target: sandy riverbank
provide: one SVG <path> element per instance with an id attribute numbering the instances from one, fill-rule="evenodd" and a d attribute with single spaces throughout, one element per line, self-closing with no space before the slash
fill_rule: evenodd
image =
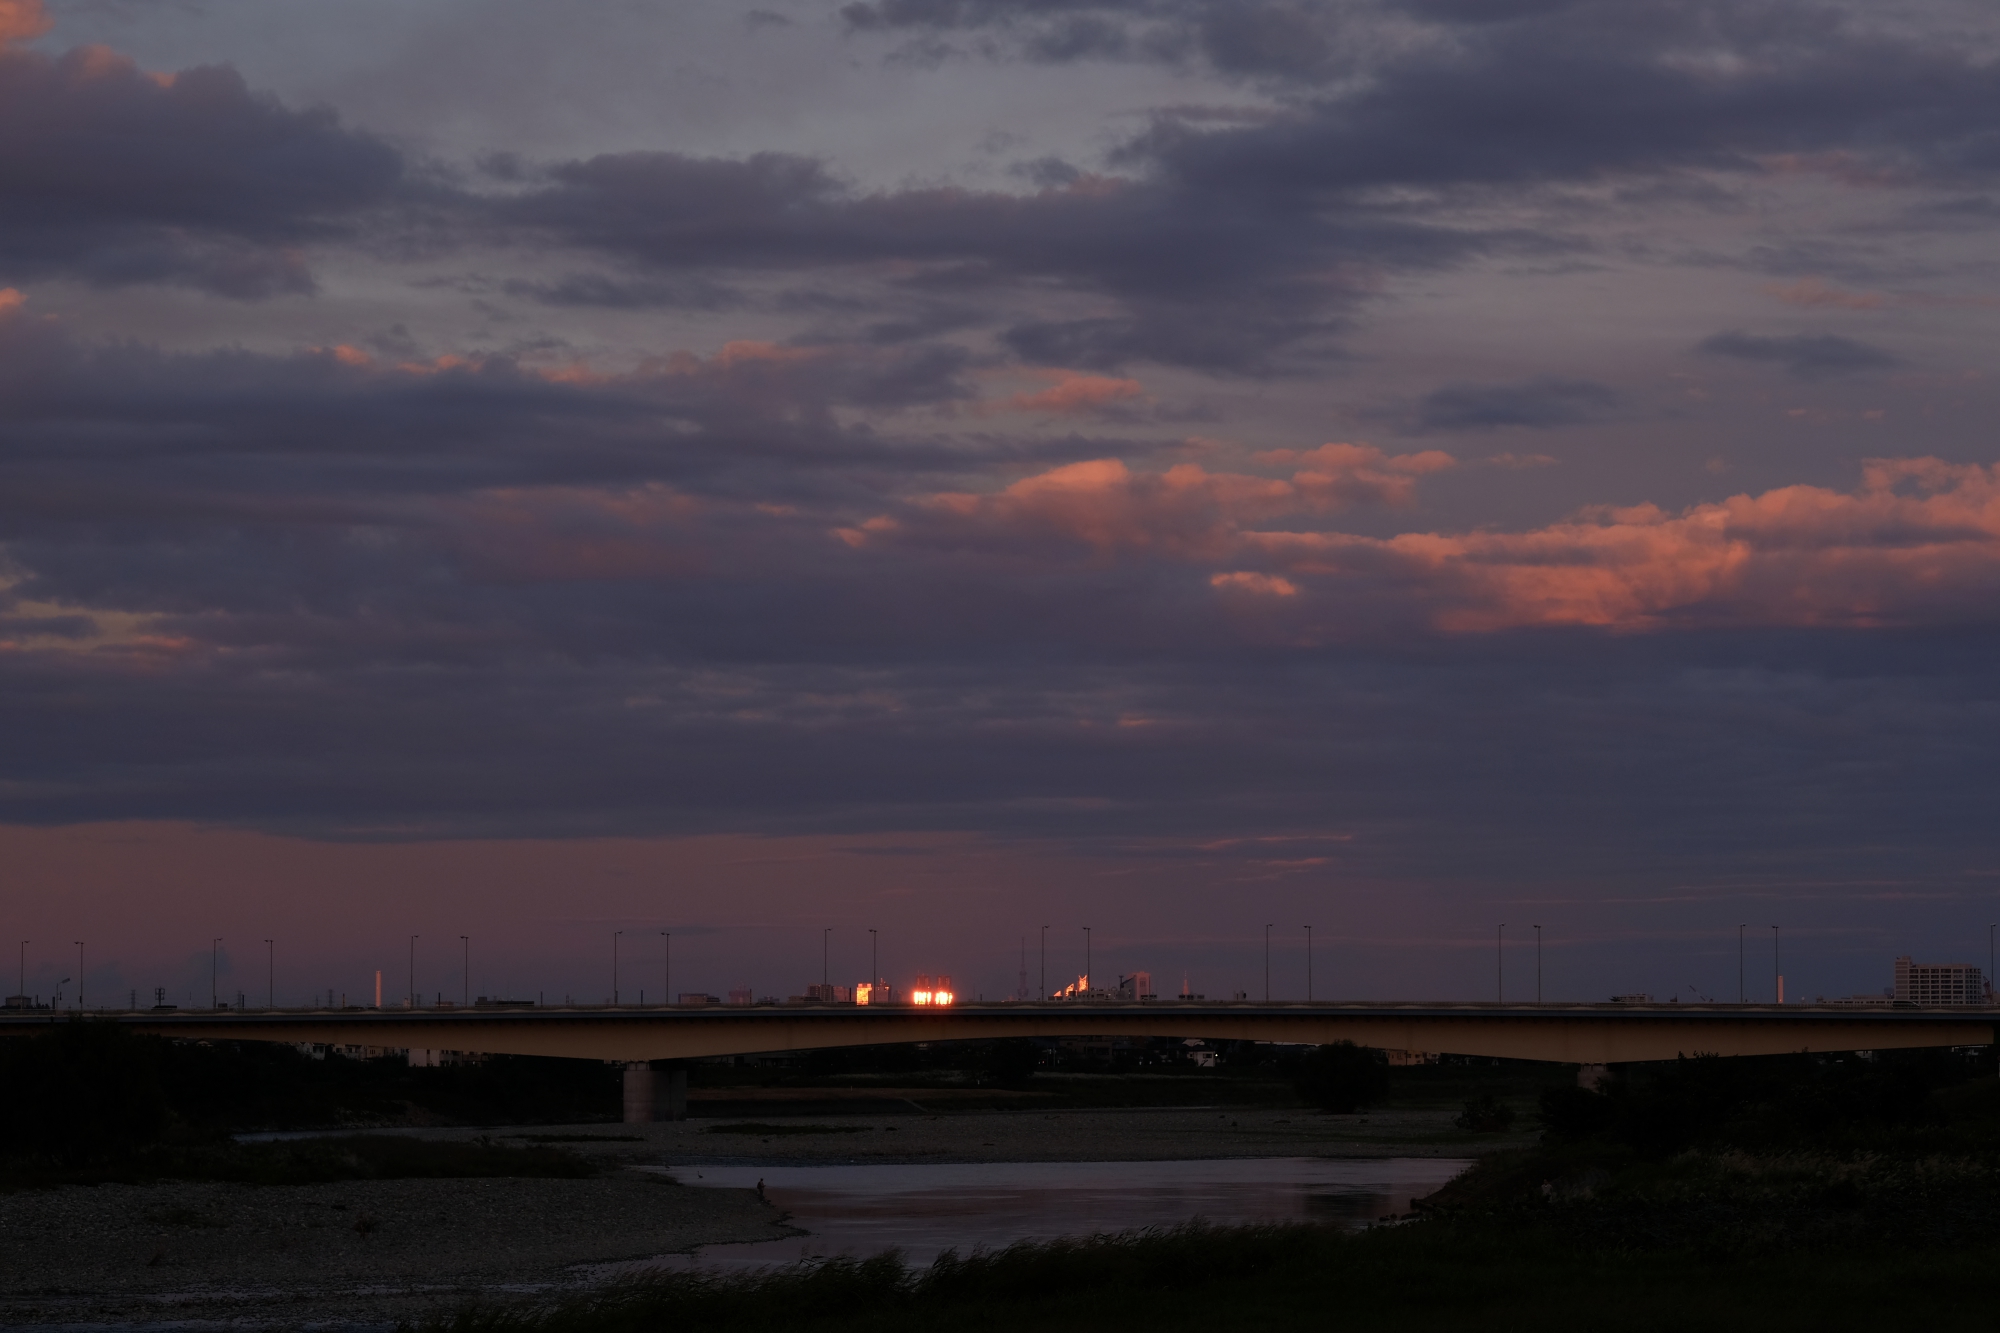
<path id="1" fill-rule="evenodd" d="M 510 1299 L 585 1281 L 590 1266 L 788 1234 L 777 1211 L 747 1191 L 687 1188 L 627 1165 L 1123 1161 L 1258 1157 L 1467 1157 L 1513 1145 L 1524 1136 L 1468 1135 L 1451 1127 L 1449 1110 L 1376 1111 L 1364 1116 L 1326 1116 L 1297 1109 L 1069 1110 L 709 1120 L 643 1125 L 417 1130 L 422 1136 L 554 1141 L 604 1161 L 608 1175 L 588 1180 L 504 1179 L 367 1181 L 303 1187 L 259 1187 L 199 1183 L 82 1187 L 0 1194 L 0 1324 L 11 1326 L 227 1320 L 235 1327 L 373 1326 L 472 1299 Z M 730 1129 L 766 1123 L 779 1132 Z"/>

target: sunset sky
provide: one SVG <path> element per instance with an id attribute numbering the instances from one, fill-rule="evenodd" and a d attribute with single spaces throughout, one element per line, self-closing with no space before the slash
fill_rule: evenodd
<path id="1" fill-rule="evenodd" d="M 606 998 L 617 930 L 623 997 L 658 996 L 671 929 L 675 989 L 783 994 L 867 976 L 870 928 L 891 981 L 947 971 L 965 997 L 1036 985 L 1044 924 L 1051 986 L 1081 970 L 1087 925 L 1099 979 L 1147 967 L 1161 992 L 1263 993 L 1267 922 L 1274 995 L 1303 998 L 1307 923 L 1319 998 L 1491 999 L 1502 922 L 1509 998 L 1533 998 L 1537 923 L 1548 998 L 1737 996 L 1740 923 L 1751 999 L 1771 996 L 1775 922 L 1789 998 L 1880 991 L 1894 955 L 1984 964 L 2000 892 L 2000 24 L 1989 1 L 1407 0 L 904 0 L 667 4 L 606 0 L 0 0 L 0 963 L 46 996 L 85 959 L 86 1002 L 206 999 L 214 947 L 225 994 L 404 993 L 412 944 L 419 992 L 472 992 Z"/>

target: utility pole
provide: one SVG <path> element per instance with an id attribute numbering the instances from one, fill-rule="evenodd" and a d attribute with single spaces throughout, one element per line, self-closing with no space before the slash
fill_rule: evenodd
<path id="1" fill-rule="evenodd" d="M 665 950 L 663 966 L 663 1003 L 671 1005 L 674 1001 L 670 983 L 671 971 L 671 931 L 662 931 L 661 934 L 665 942 Z"/>
<path id="2" fill-rule="evenodd" d="M 409 938 L 409 976 L 408 1007 L 412 1009 L 417 1008 L 417 995 L 414 985 L 414 944 L 421 937 L 413 933 Z"/>
<path id="3" fill-rule="evenodd" d="M 1264 1001 L 1267 1005 L 1271 1000 L 1270 990 L 1270 933 L 1274 923 L 1268 923 L 1265 927 L 1264 992 Z"/>
<path id="4" fill-rule="evenodd" d="M 1309 1003 L 1313 1000 L 1312 941 L 1312 926 L 1307 924 L 1303 928 L 1306 934 L 1307 948 L 1306 952 L 1307 988 L 1307 999 Z"/>
<path id="5" fill-rule="evenodd" d="M 1746 1003 L 1745 975 L 1744 964 L 1744 931 L 1748 927 L 1744 924 L 1739 924 L 1739 1005 Z"/>
<path id="6" fill-rule="evenodd" d="M 1505 923 L 1499 924 L 1496 936 L 1496 1003 L 1504 1003 L 1504 935 Z"/>
<path id="7" fill-rule="evenodd" d="M 211 996 L 211 1009 L 218 1007 L 219 946 L 221 938 L 217 937 L 212 940 L 212 973 Z"/>
<path id="8" fill-rule="evenodd" d="M 619 939 L 623 935 L 623 930 L 618 930 L 613 932 L 613 988 L 612 1003 L 615 1007 L 619 1001 L 619 959 L 618 955 Z"/>
<path id="9" fill-rule="evenodd" d="M 79 950 L 79 961 L 77 975 L 78 982 L 77 999 L 77 1008 L 80 1013 L 84 1007 L 84 942 L 80 940 L 75 942 Z"/>
<path id="10" fill-rule="evenodd" d="M 1044 923 L 1041 927 L 1040 946 L 1040 990 L 1039 999 L 1045 999 L 1049 998 L 1046 986 L 1046 932 L 1050 927 Z"/>
<path id="11" fill-rule="evenodd" d="M 1542 927 L 1537 924 L 1532 927 L 1536 933 L 1536 1003 L 1538 1007 L 1543 1003 L 1542 974 Z"/>
<path id="12" fill-rule="evenodd" d="M 463 948 L 462 963 L 462 1007 L 470 1008 L 469 961 L 469 935 L 461 934 L 461 939 Z"/>
<path id="13" fill-rule="evenodd" d="M 274 940 L 267 937 L 264 941 L 267 945 L 267 1009 L 275 1009 L 274 960 Z"/>

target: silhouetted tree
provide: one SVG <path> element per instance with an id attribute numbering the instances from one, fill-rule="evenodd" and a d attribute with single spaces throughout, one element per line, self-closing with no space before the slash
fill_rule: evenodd
<path id="1" fill-rule="evenodd" d="M 1315 1048 L 1300 1060 L 1295 1086 L 1301 1097 L 1322 1110 L 1334 1113 L 1352 1113 L 1380 1101 L 1387 1095 L 1389 1084 L 1387 1056 L 1382 1052 L 1343 1041 Z"/>

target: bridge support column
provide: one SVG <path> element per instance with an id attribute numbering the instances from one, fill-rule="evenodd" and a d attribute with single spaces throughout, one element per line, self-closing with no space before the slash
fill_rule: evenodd
<path id="1" fill-rule="evenodd" d="M 626 1065 L 623 1072 L 623 1121 L 629 1125 L 685 1119 L 687 1114 L 687 1076 L 685 1068 L 676 1066 L 656 1070 L 651 1062 L 634 1062 Z"/>

